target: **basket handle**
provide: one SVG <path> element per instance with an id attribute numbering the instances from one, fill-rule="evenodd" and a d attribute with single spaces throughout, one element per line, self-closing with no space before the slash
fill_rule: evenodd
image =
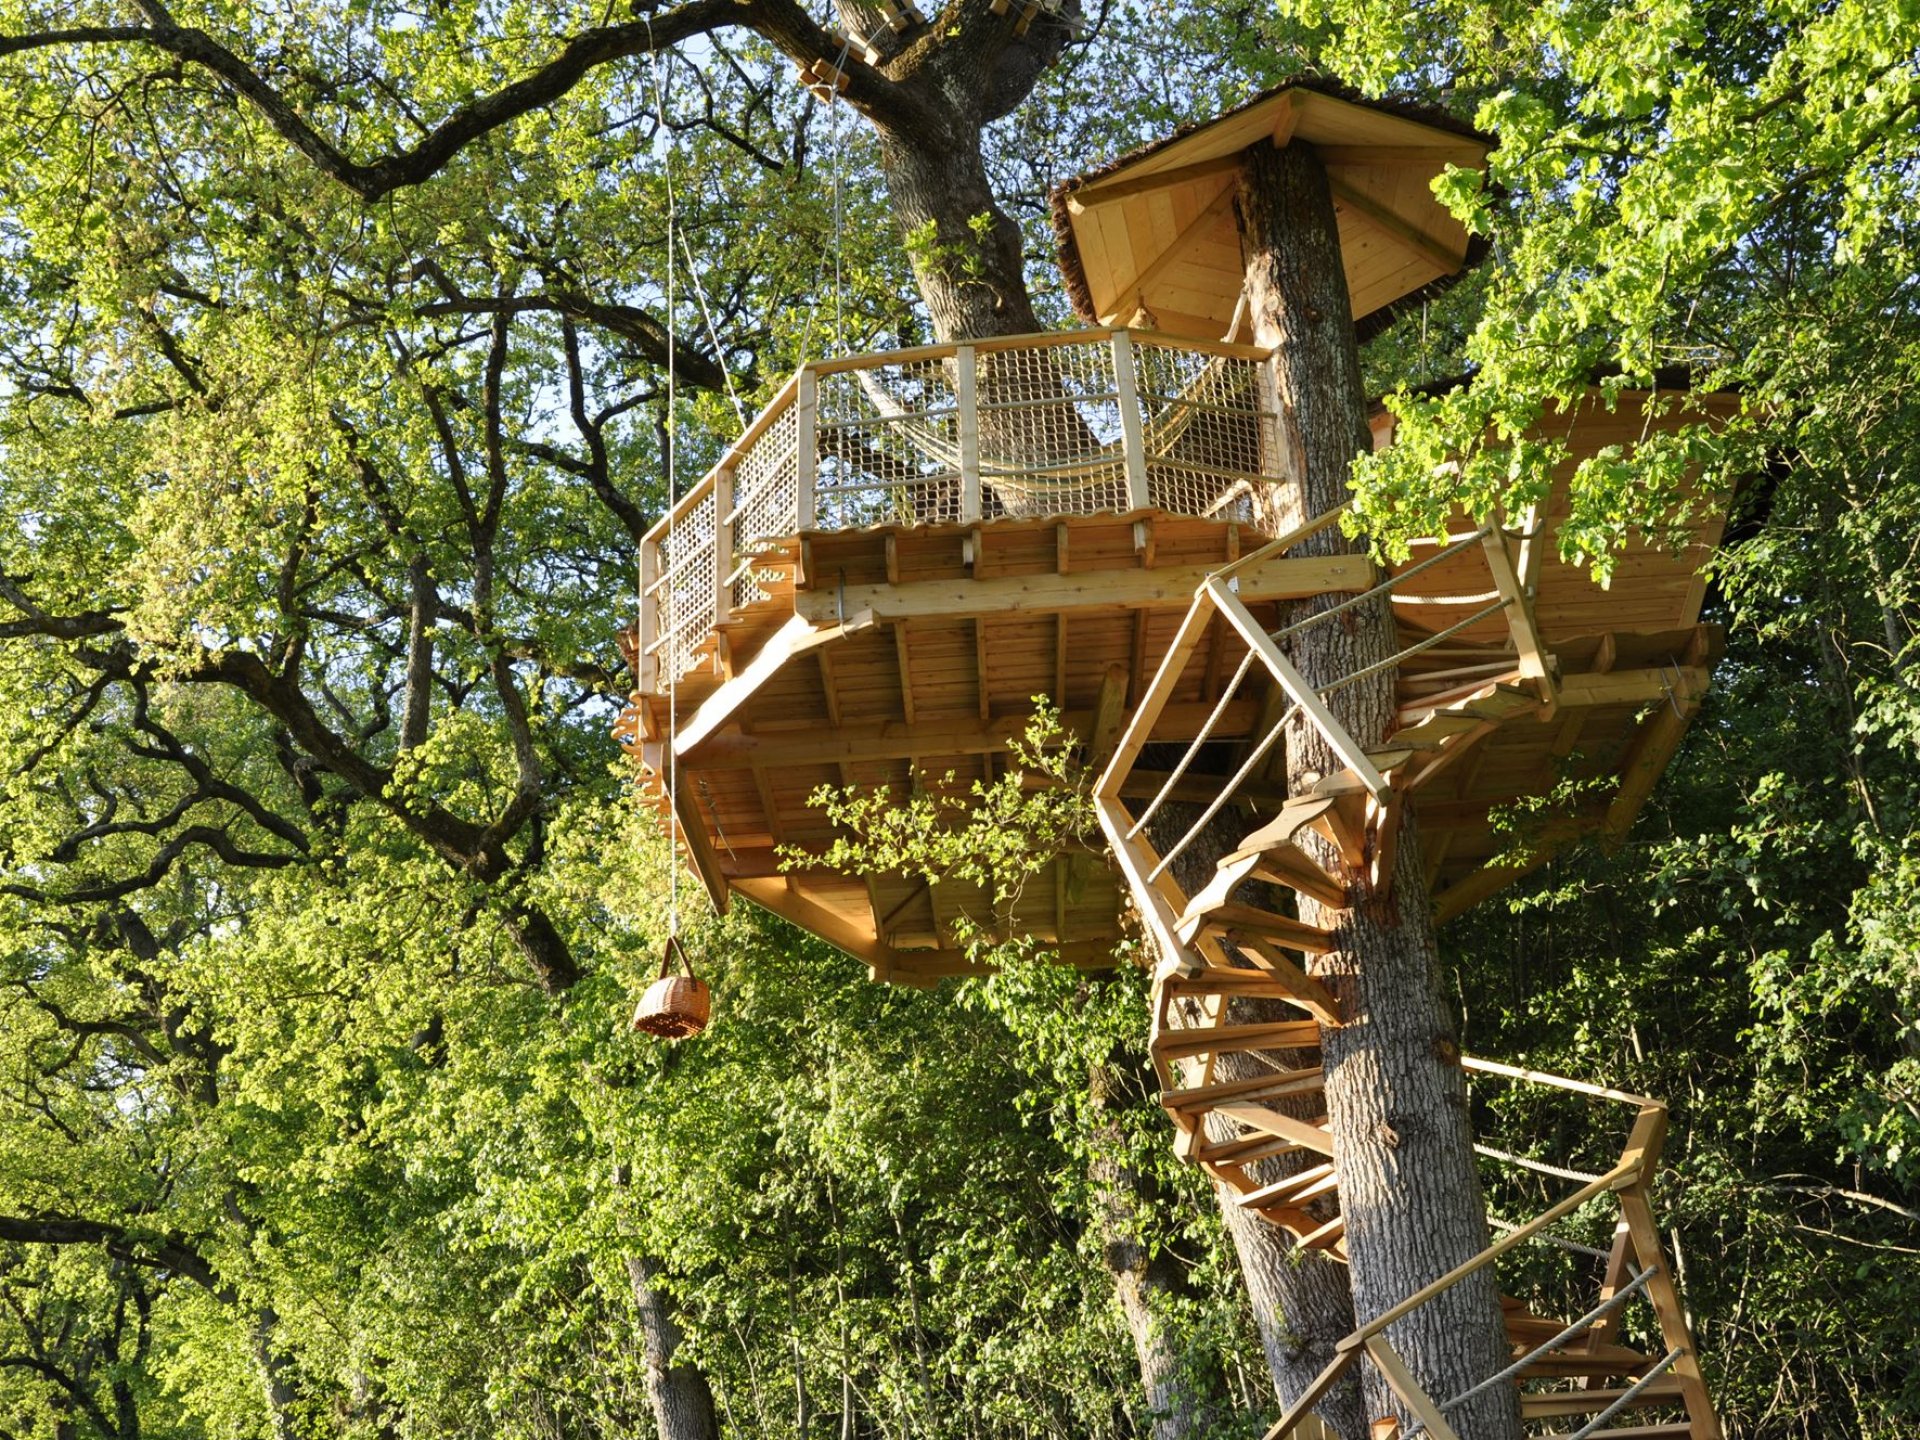
<path id="1" fill-rule="evenodd" d="M 674 957 L 678 956 L 680 965 L 689 979 L 696 978 L 691 962 L 676 934 L 669 936 L 663 951 L 659 975 L 663 980 L 671 973 Z"/>

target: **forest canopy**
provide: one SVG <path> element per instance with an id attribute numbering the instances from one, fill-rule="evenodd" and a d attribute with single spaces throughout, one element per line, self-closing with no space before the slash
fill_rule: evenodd
<path id="1" fill-rule="evenodd" d="M 1133 954 L 1091 975 L 1047 965 L 1043 945 L 995 955 L 999 973 L 922 992 L 870 985 L 858 963 L 750 906 L 714 920 L 682 879 L 677 902 L 719 1018 L 700 1040 L 665 1048 L 625 1028 L 667 938 L 669 853 L 614 741 L 640 536 L 803 360 L 920 343 L 957 325 L 1070 325 L 1046 198 L 1067 177 L 1296 76 L 1429 105 L 1498 137 L 1488 170 L 1437 182 L 1489 257 L 1448 291 L 1407 307 L 1361 351 L 1366 383 L 1399 417 L 1394 448 L 1355 467 L 1365 531 L 1389 552 L 1445 520 L 1536 501 L 1559 454 L 1539 424 L 1588 388 L 1737 393 L 1741 417 L 1587 460 L 1557 546 L 1604 576 L 1624 539 L 1673 522 L 1704 475 L 1736 508 L 1707 596 L 1729 640 L 1700 720 L 1623 844 L 1567 851 L 1440 940 L 1468 1048 L 1670 1100 L 1675 1118 L 1661 1197 L 1716 1402 L 1742 1440 L 1914 1434 L 1920 1409 L 1920 368 L 1920 4 L 1626 0 L 1045 5 L 1020 35 L 984 0 L 955 0 L 894 32 L 861 0 L 834 14 L 787 0 L 614 4 L 0 0 L 0 1436 L 30 1440 L 649 1435 L 704 1393 L 721 1435 L 1161 1436 L 1125 1306 L 1151 1272 L 1157 1332 L 1210 1399 L 1185 1434 L 1254 1435 L 1279 1412 L 1251 1307 L 1201 1178 L 1174 1162 L 1145 1061 L 1144 975 Z M 1596 1134 L 1516 1100 L 1486 1117 L 1506 1151 L 1579 1155 Z M 831 106 L 807 93 L 794 62 L 848 54 L 829 24 L 862 26 L 879 50 Z"/>

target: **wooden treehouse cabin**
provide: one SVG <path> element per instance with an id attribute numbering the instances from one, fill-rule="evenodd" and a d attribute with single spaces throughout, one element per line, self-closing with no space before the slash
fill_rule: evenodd
<path id="1" fill-rule="evenodd" d="M 1721 514 L 1706 506 L 1679 548 L 1630 545 L 1608 590 L 1557 557 L 1550 538 L 1566 505 L 1562 488 L 1536 513 L 1458 527 L 1386 569 L 1360 556 L 1294 553 L 1331 515 L 1278 532 L 1271 497 L 1290 486 L 1274 357 L 1235 341 L 1246 282 L 1232 204 L 1242 155 L 1253 145 L 1311 143 L 1326 162 L 1355 322 L 1363 329 L 1471 262 L 1468 238 L 1430 191 L 1442 168 L 1481 166 L 1492 141 L 1425 114 L 1295 86 L 1069 184 L 1055 202 L 1069 289 L 1092 328 L 816 361 L 801 368 L 713 469 L 643 540 L 634 697 L 620 733 L 716 906 L 740 894 L 866 961 L 875 979 L 922 984 L 972 969 L 956 925 L 1043 940 L 1069 965 L 1108 966 L 1121 939 L 1145 927 L 1157 949 L 1153 1052 L 1182 1150 L 1301 1244 L 1344 1256 L 1333 1142 L 1314 1108 L 1320 1028 L 1341 1018 L 1308 970 L 1327 935 L 1261 898 L 1291 891 L 1337 907 L 1358 874 L 1388 872 L 1396 827 L 1416 817 L 1439 918 L 1458 916 L 1569 840 L 1621 834 L 1634 819 L 1702 700 L 1719 640 L 1701 621 L 1700 565 L 1720 539 Z M 1578 1321 L 1543 1318 L 1516 1299 L 1507 1313 L 1525 1416 L 1563 1436 L 1719 1436 L 1647 1199 L 1666 1112 L 1643 1098 L 1475 1060 L 1486 1082 L 1545 1084 L 1635 1108 L 1621 1161 L 1535 1221 L 1512 1227 L 1471 1269 L 1538 1239 L 1593 1256 L 1597 1301 Z M 823 853 L 836 831 L 811 798 L 824 785 L 874 793 L 995 778 L 1042 695 L 1081 739 L 1107 844 L 1066 855 L 1000 910 L 974 887 L 893 873 L 849 874 L 782 856 Z M 1385 594 L 1397 629 L 1397 720 L 1385 746 L 1356 746 L 1284 655 L 1290 602 L 1326 595 L 1337 611 Z M 1168 804 L 1242 824 L 1245 838 L 1189 896 L 1148 827 Z M 1631 392 L 1610 409 L 1596 397 L 1554 423 L 1579 455 L 1727 407 L 1724 397 L 1692 396 L 1686 414 L 1648 420 Z M 1449 1403 L 1421 1393 L 1392 1353 L 1383 1319 L 1348 1338 L 1323 1384 L 1366 1356 L 1428 1432 L 1447 1440 Z M 1277 737 L 1298 721 L 1321 725 L 1345 767 L 1290 796 Z M 1545 815 L 1520 855 L 1495 824 L 1504 809 L 1559 788 L 1580 798 Z M 1554 1230 L 1582 1205 L 1611 1196 L 1620 1209 L 1611 1243 L 1591 1245 Z M 1228 1014 L 1234 996 L 1285 999 L 1299 1018 L 1249 1026 Z M 1243 1051 L 1270 1057 L 1260 1079 L 1216 1081 L 1213 1061 Z M 1651 1308 L 1639 1347 L 1622 1340 L 1622 1316 L 1634 1304 Z M 1276 1183 L 1257 1167 L 1283 1154 L 1311 1160 Z M 1272 1432 L 1296 1433 L 1321 1388 Z"/>

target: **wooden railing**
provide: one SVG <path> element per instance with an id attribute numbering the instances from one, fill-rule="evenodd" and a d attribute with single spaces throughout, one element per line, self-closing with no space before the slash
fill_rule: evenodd
<path id="1" fill-rule="evenodd" d="M 1721 1433 L 1698 1364 L 1694 1341 L 1661 1242 L 1649 1195 L 1667 1130 L 1667 1108 L 1659 1101 L 1550 1074 L 1463 1056 L 1468 1071 L 1561 1089 L 1635 1107 L 1636 1114 L 1619 1161 L 1532 1220 L 1512 1228 L 1483 1251 L 1337 1341 L 1335 1357 L 1265 1434 L 1264 1440 L 1312 1436 L 1312 1411 L 1364 1356 L 1413 1420 L 1405 1429 L 1383 1421 L 1376 1431 L 1406 1440 L 1425 1434 L 1437 1440 L 1460 1440 L 1446 1414 L 1470 1398 L 1499 1385 L 1519 1384 L 1526 1366 L 1541 1355 L 1590 1335 L 1610 1334 L 1625 1303 L 1641 1294 L 1650 1305 L 1663 1350 L 1609 1407 L 1593 1415 L 1576 1433 L 1605 1435 L 1604 1424 L 1632 1405 L 1655 1379 L 1672 1374 L 1691 1440 L 1720 1440 Z M 1548 1231 L 1590 1203 L 1611 1194 L 1621 1210 L 1595 1305 L 1555 1336 L 1457 1396 L 1438 1401 L 1415 1380 L 1387 1335 L 1395 1324 L 1526 1243 L 1548 1237 Z"/>
<path id="2" fill-rule="evenodd" d="M 642 538 L 639 651 L 642 692 L 658 694 L 699 663 L 736 612 L 764 601 L 770 553 L 808 532 L 1156 509 L 1175 515 L 1247 519 L 1255 489 L 1274 482 L 1279 403 L 1267 350 L 1119 329 L 1007 337 L 818 361 L 801 367 L 713 468 Z"/>

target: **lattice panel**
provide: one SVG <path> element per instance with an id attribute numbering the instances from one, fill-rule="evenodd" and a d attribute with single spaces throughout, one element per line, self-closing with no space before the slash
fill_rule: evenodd
<path id="1" fill-rule="evenodd" d="M 890 363 L 820 375 L 818 382 L 817 452 L 815 486 L 816 526 L 827 530 L 866 528 L 894 524 L 954 523 L 961 519 L 959 407 L 954 385 L 952 361 L 926 360 Z"/>
<path id="2" fill-rule="evenodd" d="M 1128 509 L 1118 394 L 1111 344 L 1105 341 L 1029 348 L 980 355 L 977 386 L 982 484 L 1002 512 L 1016 516 L 1084 515 Z"/>
<path id="3" fill-rule="evenodd" d="M 670 684 L 699 663 L 717 618 L 714 550 L 716 521 L 714 495 L 710 488 L 697 502 L 673 520 L 660 539 L 662 573 L 655 592 L 658 607 L 659 661 L 662 678 Z"/>
<path id="4" fill-rule="evenodd" d="M 735 505 L 732 534 L 733 557 L 736 562 L 757 556 L 795 533 L 798 528 L 798 413 L 790 407 L 778 415 L 736 465 L 734 481 Z M 769 598 L 764 582 L 770 577 L 764 567 L 750 567 L 735 578 L 731 603 L 738 609 Z"/>
<path id="5" fill-rule="evenodd" d="M 1173 514 L 1250 520 L 1252 488 L 1264 484 L 1277 448 L 1276 417 L 1263 407 L 1262 362 L 1141 343 L 1135 347 L 1137 380 L 1146 449 L 1150 503 Z"/>

